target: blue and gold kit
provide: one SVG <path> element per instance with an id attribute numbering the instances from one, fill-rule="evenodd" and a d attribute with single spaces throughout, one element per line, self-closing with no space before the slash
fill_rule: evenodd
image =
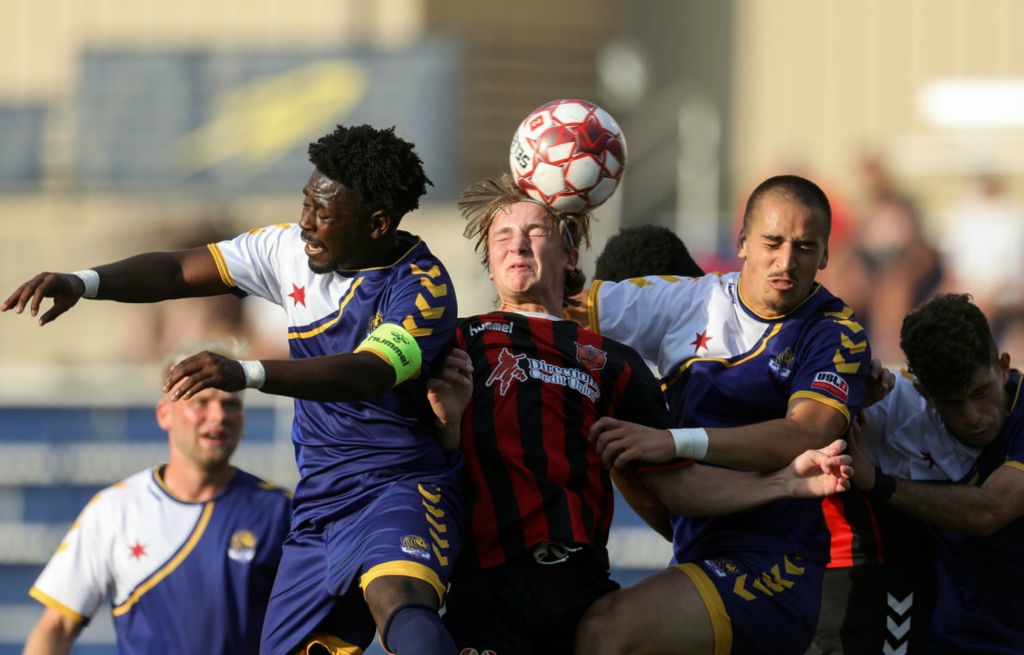
<path id="1" fill-rule="evenodd" d="M 784 316 L 768 318 L 755 313 L 739 295 L 739 273 L 699 277 L 653 276 L 617 282 L 595 282 L 590 291 L 590 328 L 627 344 L 658 366 L 674 427 L 729 428 L 784 418 L 792 402 L 806 400 L 822 403 L 841 413 L 848 422 L 863 403 L 870 353 L 865 332 L 848 306 L 817 284 L 804 302 Z M 768 652 L 796 652 L 804 635 L 808 643 L 818 614 L 822 569 L 828 560 L 829 539 L 818 500 L 782 500 L 723 517 L 673 517 L 675 561 L 692 578 L 715 618 L 717 643 L 731 642 L 734 652 L 756 651 L 767 643 Z M 793 636 L 776 645 L 752 620 L 767 626 L 790 624 Z M 730 620 L 735 639 L 724 632 Z M 747 609 L 759 605 L 757 613 Z"/>
<path id="2" fill-rule="evenodd" d="M 288 315 L 290 352 L 293 360 L 365 350 L 367 337 L 382 325 L 400 326 L 402 334 L 413 338 L 422 360 L 418 371 L 395 371 L 399 383 L 377 399 L 351 402 L 296 401 L 292 435 L 301 479 L 295 491 L 293 529 L 287 541 L 264 632 L 262 653 L 294 652 L 308 634 L 326 628 L 330 639 L 341 638 L 346 647 L 365 647 L 373 633 L 360 590 L 381 575 L 403 575 L 423 580 L 442 594 L 461 542 L 461 518 L 456 489 L 461 460 L 458 452 L 445 453 L 440 446 L 425 389 L 429 373 L 451 344 L 457 317 L 456 296 L 446 269 L 418 237 L 401 231 L 396 235 L 400 253 L 389 266 L 318 274 L 310 269 L 298 225 L 282 224 L 252 231 L 209 247 L 225 284 L 281 305 Z"/>
<path id="3" fill-rule="evenodd" d="M 936 535 L 936 600 L 931 629 L 929 653 L 1021 653 L 1024 648 L 1024 603 L 1021 592 L 1024 586 L 1024 519 L 1019 518 L 992 534 L 985 536 L 970 535 L 952 530 L 933 528 Z M 1007 466 L 1024 475 L 1024 403 L 1020 399 L 1022 378 L 1020 372 L 1012 371 L 1006 390 L 1012 403 L 1009 417 L 995 442 L 984 448 L 975 466 L 960 483 L 980 486 L 997 470 Z"/>
<path id="4" fill-rule="evenodd" d="M 214 500 L 193 504 L 174 498 L 163 482 L 160 469 L 143 471 L 98 493 L 82 512 L 29 593 L 40 602 L 83 624 L 89 621 L 108 594 L 111 600 L 119 653 L 162 653 L 186 655 L 205 652 L 247 654 L 256 652 L 267 605 L 289 523 L 289 497 L 284 491 L 238 469 L 230 485 Z"/>

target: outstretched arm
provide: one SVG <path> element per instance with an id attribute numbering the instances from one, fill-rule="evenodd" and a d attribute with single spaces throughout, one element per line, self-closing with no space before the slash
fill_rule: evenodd
<path id="1" fill-rule="evenodd" d="M 214 295 L 228 292 L 229 288 L 222 280 L 212 254 L 206 247 L 179 251 L 146 253 L 94 268 L 100 279 L 95 298 L 135 303 L 152 302 L 176 298 Z M 53 298 L 53 306 L 40 317 L 40 326 L 51 322 L 76 304 L 87 291 L 84 282 L 74 274 L 43 272 L 19 286 L 0 306 L 0 311 L 13 310 L 20 315 L 27 307 L 32 316 L 37 316 L 44 298 Z"/>
<path id="2" fill-rule="evenodd" d="M 798 399 L 791 402 L 786 417 L 745 426 L 726 428 L 706 428 L 707 448 L 704 454 L 678 453 L 675 440 L 670 432 L 606 417 L 598 420 L 591 428 L 590 437 L 606 466 L 622 467 L 633 461 L 666 462 L 682 455 L 722 466 L 761 471 L 773 471 L 788 465 L 792 459 L 804 451 L 821 448 L 839 436 L 846 428 L 846 417 L 831 406 L 809 399 Z"/>
<path id="3" fill-rule="evenodd" d="M 263 360 L 258 363 L 263 367 L 265 380 L 261 383 L 248 379 L 242 362 L 206 350 L 188 358 L 171 368 L 163 388 L 174 400 L 187 399 L 206 388 L 214 388 L 230 391 L 238 391 L 248 387 L 257 388 L 266 393 L 316 401 L 354 401 L 375 399 L 396 384 L 395 369 L 375 354 L 368 352 L 358 352 L 290 360 Z"/>
<path id="4" fill-rule="evenodd" d="M 850 455 L 840 455 L 846 445 L 843 440 L 836 440 L 823 449 L 805 451 L 791 461 L 786 467 L 771 473 L 761 473 L 733 470 L 696 464 L 682 469 L 661 470 L 643 474 L 642 481 L 673 513 L 692 515 L 722 515 L 744 510 L 769 502 L 786 498 L 814 498 L 843 492 L 850 488 L 849 479 L 853 474 Z"/>
<path id="5" fill-rule="evenodd" d="M 65 655 L 70 652 L 71 648 L 81 629 L 81 623 L 63 614 L 59 611 L 51 607 L 46 607 L 35 627 L 30 634 L 25 644 L 24 655 Z"/>

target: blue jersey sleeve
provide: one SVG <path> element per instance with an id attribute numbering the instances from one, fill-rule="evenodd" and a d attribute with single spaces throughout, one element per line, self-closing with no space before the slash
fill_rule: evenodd
<path id="1" fill-rule="evenodd" d="M 826 312 L 823 319 L 816 322 L 803 340 L 798 354 L 790 392 L 790 401 L 802 398 L 811 399 L 829 405 L 844 415 L 848 422 L 862 408 L 865 398 L 866 376 L 870 366 L 871 356 L 866 333 L 848 306 L 839 311 Z"/>
<path id="2" fill-rule="evenodd" d="M 382 310 L 382 322 L 401 325 L 416 339 L 422 358 L 422 371 L 430 371 L 436 361 L 443 357 L 452 346 L 458 311 L 455 292 L 448 273 L 438 260 L 431 258 L 421 258 L 409 264 L 405 264 L 402 273 L 395 281 L 397 288 L 393 290 L 389 302 Z"/>

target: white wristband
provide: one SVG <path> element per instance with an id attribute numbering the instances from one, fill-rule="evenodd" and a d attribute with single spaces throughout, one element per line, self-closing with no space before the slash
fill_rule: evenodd
<path id="1" fill-rule="evenodd" d="M 680 458 L 688 458 L 697 460 L 701 460 L 707 455 L 709 440 L 706 430 L 702 428 L 678 428 L 669 430 L 673 438 L 675 444 L 676 456 Z"/>
<path id="2" fill-rule="evenodd" d="M 242 366 L 245 378 L 245 384 L 246 388 L 259 389 L 265 384 L 266 376 L 264 367 L 259 360 L 239 360 L 239 364 Z"/>
<path id="3" fill-rule="evenodd" d="M 92 269 L 87 269 L 71 273 L 83 281 L 85 288 L 83 297 L 90 299 L 96 299 L 100 280 L 98 272 Z"/>

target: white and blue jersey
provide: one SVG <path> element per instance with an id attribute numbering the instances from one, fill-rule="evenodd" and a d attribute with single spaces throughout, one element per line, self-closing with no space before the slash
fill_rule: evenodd
<path id="1" fill-rule="evenodd" d="M 88 622 L 105 599 L 110 596 L 119 653 L 160 653 L 187 655 L 203 652 L 249 654 L 257 651 L 263 620 L 288 528 L 290 501 L 286 492 L 240 470 L 222 493 L 208 502 L 192 503 L 175 499 L 162 480 L 161 469 L 145 470 L 98 493 L 85 507 L 29 593 L 40 602 L 83 624 Z"/>
<path id="2" fill-rule="evenodd" d="M 423 360 L 421 373 L 371 401 L 335 402 L 296 400 L 292 435 L 301 479 L 295 493 L 295 521 L 333 519 L 367 502 L 374 489 L 390 481 L 427 478 L 442 485 L 456 482 L 457 455 L 443 453 L 436 436 L 433 413 L 425 395 L 430 368 L 443 357 L 453 338 L 457 315 L 455 295 L 447 271 L 418 237 L 399 230 L 397 239 L 404 251 L 390 266 L 317 274 L 310 269 L 298 225 L 283 224 L 252 230 L 233 239 L 209 246 L 224 282 L 243 294 L 253 294 L 280 305 L 287 312 L 290 353 L 293 359 L 353 352 L 382 322 L 401 325 L 416 338 Z"/>
<path id="3" fill-rule="evenodd" d="M 615 283 L 595 281 L 590 294 L 590 328 L 633 347 L 643 357 L 658 364 L 674 427 L 734 427 L 786 417 L 790 402 L 808 398 L 832 407 L 848 420 L 863 404 L 866 370 L 871 359 L 866 334 L 848 306 L 817 284 L 804 302 L 784 316 L 768 318 L 757 314 L 739 297 L 739 273 L 691 278 L 657 275 Z M 675 554 L 679 562 L 728 551 L 753 551 L 786 553 L 817 562 L 827 562 L 829 537 L 822 516 L 820 500 L 780 500 L 753 509 L 721 517 L 673 517 Z"/>

